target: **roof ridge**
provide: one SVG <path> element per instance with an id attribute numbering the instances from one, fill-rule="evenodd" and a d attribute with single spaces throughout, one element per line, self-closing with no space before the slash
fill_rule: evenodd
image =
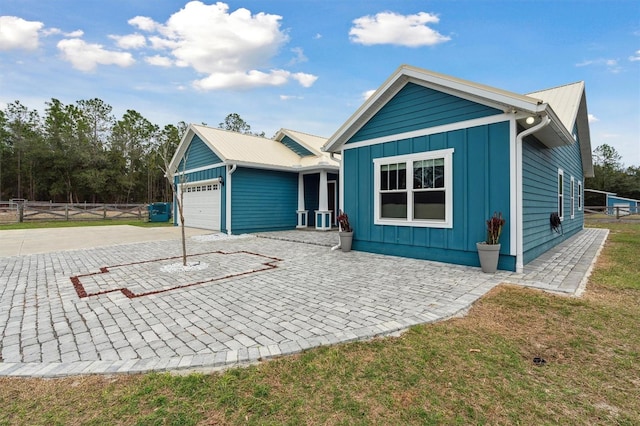
<path id="1" fill-rule="evenodd" d="M 584 84 L 584 80 L 581 80 L 570 83 L 567 83 L 552 87 L 531 92 L 525 94 L 525 96 L 527 96 L 534 93 L 538 93 L 557 89 L 574 85 L 579 84 Z"/>
<path id="2" fill-rule="evenodd" d="M 289 131 L 299 133 L 310 136 L 325 139 L 329 139 L 326 137 L 317 135 L 306 132 L 301 131 L 293 129 L 283 128 L 280 130 L 285 131 Z"/>

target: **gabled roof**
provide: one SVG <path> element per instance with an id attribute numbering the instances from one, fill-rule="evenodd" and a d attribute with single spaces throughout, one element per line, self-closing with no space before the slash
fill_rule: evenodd
<path id="1" fill-rule="evenodd" d="M 579 139 L 584 172 L 587 177 L 593 177 L 594 172 L 593 168 L 587 107 L 586 101 L 585 86 L 583 81 L 578 82 L 557 87 L 528 94 L 528 96 L 539 97 L 549 103 L 564 126 L 571 131 L 576 127 Z"/>
<path id="2" fill-rule="evenodd" d="M 539 117 L 548 114 L 551 124 L 537 131 L 535 135 L 543 144 L 550 148 L 574 144 L 573 124 L 577 119 L 585 175 L 592 175 L 591 149 L 586 110 L 586 102 L 583 82 L 581 87 L 560 88 L 523 95 L 481 84 L 407 65 L 401 65 L 329 139 L 322 149 L 331 152 L 339 152 L 344 144 L 408 83 L 413 83 L 501 110 L 507 113 L 515 113 L 519 124 L 524 128 L 533 127 L 524 121 L 529 116 Z M 577 102 L 579 106 L 572 119 L 572 110 L 569 106 Z M 552 103 L 557 104 L 561 114 L 556 111 Z"/>
<path id="3" fill-rule="evenodd" d="M 326 143 L 327 139 L 325 138 L 301 132 L 283 128 L 279 130 L 273 138 L 274 140 L 281 141 L 286 135 L 316 155 L 322 155 L 322 146 Z"/>
<path id="4" fill-rule="evenodd" d="M 198 136 L 225 164 L 236 164 L 249 167 L 297 171 L 301 169 L 338 169 L 339 165 L 337 161 L 331 159 L 328 154 L 320 152 L 316 155 L 302 158 L 279 141 L 200 125 L 191 124 L 186 131 L 170 164 L 170 170 L 175 171 L 178 166 L 194 136 Z M 314 140 L 315 144 L 321 143 Z"/>

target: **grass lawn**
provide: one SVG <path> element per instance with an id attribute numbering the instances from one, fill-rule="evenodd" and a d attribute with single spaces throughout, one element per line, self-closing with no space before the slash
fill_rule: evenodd
<path id="1" fill-rule="evenodd" d="M 640 425 L 640 224 L 601 224 L 611 229 L 610 236 L 582 298 L 569 298 L 511 286 L 499 286 L 476 303 L 466 317 L 412 328 L 402 336 L 321 348 L 245 368 L 232 369 L 221 373 L 185 375 L 153 374 L 122 376 L 90 376 L 48 380 L 0 378 L 0 424 L 248 424 L 252 425 L 311 424 L 349 425 L 392 424 L 553 424 L 582 425 L 603 424 Z M 533 357 L 545 358 L 547 364 L 536 366 Z"/>
<path id="2" fill-rule="evenodd" d="M 0 231 L 5 230 L 25 229 L 48 228 L 80 227 L 91 226 L 134 225 L 132 226 L 148 227 L 171 226 L 174 224 L 170 221 L 166 222 L 147 222 L 142 220 L 130 219 L 113 219 L 109 220 L 97 220 L 75 221 L 39 221 L 16 223 L 0 223 Z"/>

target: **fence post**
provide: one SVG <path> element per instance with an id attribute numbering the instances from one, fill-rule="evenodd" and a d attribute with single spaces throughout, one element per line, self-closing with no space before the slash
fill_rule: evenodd
<path id="1" fill-rule="evenodd" d="M 620 217 L 620 213 L 619 211 L 620 207 L 615 207 L 616 213 L 616 219 L 619 219 Z"/>
<path id="2" fill-rule="evenodd" d="M 106 221 L 107 215 L 107 211 L 106 204 L 103 204 L 103 219 L 105 219 Z"/>
<path id="3" fill-rule="evenodd" d="M 142 220 L 142 211 L 140 205 L 138 205 L 138 219 L 141 220 Z"/>
<path id="4" fill-rule="evenodd" d="M 23 223 L 24 219 L 24 204 L 19 202 L 17 205 L 18 213 L 18 219 L 19 223 Z"/>
<path id="5" fill-rule="evenodd" d="M 65 204 L 65 220 L 67 221 L 69 220 L 68 211 L 68 204 Z"/>

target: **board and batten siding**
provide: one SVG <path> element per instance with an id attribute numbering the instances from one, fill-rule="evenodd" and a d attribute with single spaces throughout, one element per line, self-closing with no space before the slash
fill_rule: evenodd
<path id="1" fill-rule="evenodd" d="M 509 227 L 514 226 L 510 217 L 510 125 L 509 121 L 496 123 L 344 150 L 343 158 L 344 182 L 344 207 L 354 229 L 353 248 L 357 250 L 475 266 L 480 266 L 475 242 L 486 240 L 486 220 L 496 211 L 501 211 L 506 222 L 503 232 L 499 269 L 515 270 L 515 256 L 510 255 Z M 453 227 L 449 229 L 374 224 L 374 159 L 399 155 L 432 151 L 453 147 Z"/>
<path id="2" fill-rule="evenodd" d="M 288 148 L 299 156 L 302 157 L 309 156 L 314 154 L 306 148 L 298 143 L 294 140 L 288 136 L 284 136 L 281 142 Z"/>
<path id="3" fill-rule="evenodd" d="M 194 135 L 186 151 L 185 155 L 178 166 L 174 180 L 176 187 L 180 182 L 180 174 L 184 171 L 186 177 L 184 183 L 190 183 L 217 178 L 226 176 L 226 171 L 225 166 L 210 168 L 191 172 L 190 170 L 202 168 L 223 162 L 197 135 Z M 221 189 L 221 210 L 220 214 L 221 220 L 221 231 L 226 232 L 225 226 L 226 220 L 226 194 L 223 186 Z M 177 203 L 174 202 L 174 224 L 179 226 L 179 217 Z M 186 158 L 186 165 L 183 163 Z"/>
<path id="4" fill-rule="evenodd" d="M 232 219 L 231 226 L 233 234 L 295 229 L 297 222 L 296 209 L 297 211 L 298 173 L 239 167 L 232 175 L 231 197 L 232 201 Z"/>
<path id="5" fill-rule="evenodd" d="M 221 162 L 220 158 L 196 135 L 194 135 L 185 153 L 184 157 L 178 166 L 177 171 L 187 170 L 213 165 Z M 186 157 L 186 167 L 184 167 L 183 162 Z"/>
<path id="6" fill-rule="evenodd" d="M 551 248 L 583 229 L 584 221 L 584 209 L 578 209 L 577 198 L 578 182 L 583 182 L 583 170 L 579 142 L 576 142 L 569 146 L 554 148 L 547 148 L 530 135 L 523 142 L 523 252 L 523 260 L 526 264 Z M 564 213 L 562 225 L 563 235 L 553 231 L 550 225 L 550 214 L 558 211 L 558 169 L 563 170 L 563 209 Z M 574 178 L 575 205 L 574 218 L 571 218 L 571 177 Z"/>
<path id="7" fill-rule="evenodd" d="M 350 139 L 347 144 L 395 134 L 449 124 L 465 120 L 486 117 L 502 113 L 502 111 L 464 99 L 437 91 L 414 83 L 408 83 L 388 102 L 361 128 Z"/>

